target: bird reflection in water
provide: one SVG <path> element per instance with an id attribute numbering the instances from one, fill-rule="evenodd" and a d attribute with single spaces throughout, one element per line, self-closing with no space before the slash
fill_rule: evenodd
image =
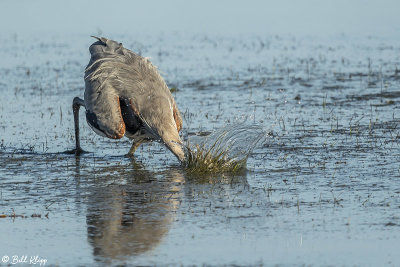
<path id="1" fill-rule="evenodd" d="M 101 173 L 108 174 L 100 178 L 96 177 L 96 182 L 90 186 L 87 204 L 87 227 L 88 241 L 92 245 L 94 257 L 96 261 L 111 263 L 115 261 L 123 261 L 131 256 L 139 255 L 151 250 L 159 245 L 164 237 L 168 232 L 180 203 L 184 179 L 180 169 L 170 169 L 163 172 L 152 172 L 144 169 L 133 161 L 133 168 L 127 171 L 125 166 L 109 166 L 102 168 Z M 120 176 L 117 181 L 115 173 L 123 168 L 122 178 Z"/>

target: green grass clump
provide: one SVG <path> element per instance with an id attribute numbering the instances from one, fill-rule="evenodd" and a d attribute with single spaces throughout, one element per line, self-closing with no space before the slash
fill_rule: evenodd
<path id="1" fill-rule="evenodd" d="M 220 147 L 218 140 L 210 147 L 208 147 L 204 144 L 200 145 L 197 144 L 193 146 L 187 145 L 186 166 L 187 170 L 191 173 L 199 174 L 222 173 L 237 173 L 245 169 L 247 158 L 246 156 L 242 159 L 235 157 L 229 157 L 229 148 Z"/>

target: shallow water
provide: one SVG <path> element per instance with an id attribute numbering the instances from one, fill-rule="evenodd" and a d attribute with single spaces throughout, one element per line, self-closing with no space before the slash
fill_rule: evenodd
<path id="1" fill-rule="evenodd" d="M 206 134 L 230 124 L 244 121 L 262 127 L 270 135 L 249 155 L 247 171 L 236 176 L 216 175 L 199 179 L 185 172 L 173 155 L 160 144 L 144 145 L 137 150 L 135 160 L 124 157 L 130 147 L 128 139 L 115 141 L 96 136 L 86 124 L 81 113 L 81 145 L 91 153 L 78 157 L 58 153 L 74 147 L 72 105 L 73 96 L 83 96 L 83 72 L 89 58 L 88 47 L 94 40 L 84 35 L 28 37 L 1 34 L 0 67 L 0 213 L 8 216 L 0 219 L 0 255 L 38 255 L 52 265 L 194 265 L 333 265 L 354 266 L 399 265 L 398 249 L 400 245 L 400 177 L 399 122 L 400 47 L 397 40 L 335 36 L 328 38 L 296 38 L 289 36 L 213 36 L 161 35 L 113 36 L 126 47 L 150 58 L 159 68 L 170 87 L 178 88 L 174 95 L 184 119 L 183 138 Z"/>

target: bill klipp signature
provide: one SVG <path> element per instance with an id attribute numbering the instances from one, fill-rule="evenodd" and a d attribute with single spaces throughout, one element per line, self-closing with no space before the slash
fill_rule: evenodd
<path id="1" fill-rule="evenodd" d="M 47 264 L 47 259 L 41 257 L 37 255 L 33 256 L 24 255 L 18 256 L 20 255 L 11 255 L 13 256 L 4 255 L 1 259 L 2 263 L 8 263 L 9 265 L 26 264 L 32 265 L 45 266 L 46 262 Z"/>

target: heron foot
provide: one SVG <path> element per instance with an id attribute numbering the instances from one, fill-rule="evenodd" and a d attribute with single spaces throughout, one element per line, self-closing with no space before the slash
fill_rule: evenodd
<path id="1" fill-rule="evenodd" d="M 65 151 L 62 153 L 69 154 L 73 154 L 77 156 L 79 156 L 86 153 L 90 153 L 89 152 L 82 149 L 83 148 L 78 147 L 78 148 L 70 150 Z"/>
<path id="2" fill-rule="evenodd" d="M 135 159 L 136 158 L 133 153 L 131 154 L 129 153 L 124 156 L 131 159 Z"/>

